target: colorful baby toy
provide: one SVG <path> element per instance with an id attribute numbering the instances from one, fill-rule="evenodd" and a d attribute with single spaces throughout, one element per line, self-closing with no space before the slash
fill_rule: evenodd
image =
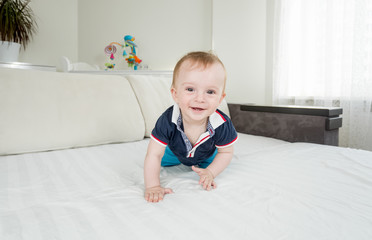
<path id="1" fill-rule="evenodd" d="M 112 42 L 107 46 L 106 46 L 104 50 L 106 55 L 109 56 L 109 57 L 112 62 L 115 58 L 115 56 L 114 56 L 117 51 L 117 49 L 115 45 L 117 45 L 123 48 L 123 51 L 122 56 L 124 57 L 128 55 L 126 51 L 126 47 L 130 47 L 130 52 L 128 58 L 124 58 L 127 62 L 129 67 L 133 67 L 134 71 L 138 69 L 138 65 L 143 61 L 137 57 L 136 54 L 136 49 L 137 45 L 134 42 L 135 38 L 130 35 L 126 35 L 124 38 L 124 44 L 121 44 L 117 42 Z M 108 69 L 112 69 L 116 66 L 110 62 L 105 64 L 106 68 L 106 70 Z"/>
<path id="2" fill-rule="evenodd" d="M 115 64 L 109 63 L 105 63 L 106 70 L 109 69 L 113 69 L 115 66 Z"/>

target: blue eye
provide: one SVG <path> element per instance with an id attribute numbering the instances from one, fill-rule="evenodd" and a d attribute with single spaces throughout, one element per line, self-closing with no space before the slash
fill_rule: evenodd
<path id="1" fill-rule="evenodd" d="M 192 88 L 186 88 L 186 91 L 191 92 L 195 90 Z"/>
<path id="2" fill-rule="evenodd" d="M 207 94 L 215 94 L 215 91 L 213 90 L 209 90 L 208 89 Z"/>

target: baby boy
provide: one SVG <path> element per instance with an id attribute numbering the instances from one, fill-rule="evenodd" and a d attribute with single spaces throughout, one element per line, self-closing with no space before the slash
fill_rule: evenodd
<path id="1" fill-rule="evenodd" d="M 174 69 L 171 91 L 175 104 L 166 110 L 159 118 L 152 132 L 144 164 L 145 192 L 145 199 L 149 202 L 157 202 L 163 199 L 165 194 L 174 192 L 169 188 L 163 188 L 160 184 L 160 167 L 172 166 L 182 164 L 192 166 L 192 170 L 200 176 L 200 183 L 206 191 L 217 186 L 214 180 L 229 164 L 233 155 L 233 144 L 239 137 L 230 119 L 217 108 L 225 97 L 226 72 L 223 64 L 216 55 L 206 52 L 191 52 L 179 60 Z"/>

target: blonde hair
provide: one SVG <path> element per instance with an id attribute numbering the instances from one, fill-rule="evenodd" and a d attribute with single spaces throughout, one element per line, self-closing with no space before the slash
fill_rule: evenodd
<path id="1" fill-rule="evenodd" d="M 176 80 L 178 77 L 180 70 L 181 67 L 184 62 L 189 61 L 194 65 L 198 67 L 202 67 L 204 69 L 211 65 L 215 63 L 220 63 L 223 68 L 225 72 L 224 80 L 224 84 L 223 91 L 225 90 L 226 78 L 227 78 L 226 74 L 226 70 L 223 63 L 222 62 L 214 53 L 210 52 L 197 51 L 195 52 L 191 52 L 182 57 L 177 63 L 175 67 L 173 72 L 173 76 L 172 87 L 175 87 Z"/>

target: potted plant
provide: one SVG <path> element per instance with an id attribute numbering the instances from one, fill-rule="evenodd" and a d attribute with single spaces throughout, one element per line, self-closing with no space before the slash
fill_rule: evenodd
<path id="1" fill-rule="evenodd" d="M 0 61 L 4 62 L 8 62 L 17 61 L 18 59 L 19 50 L 21 46 L 25 49 L 27 45 L 31 40 L 34 33 L 36 33 L 37 28 L 37 24 L 35 20 L 35 16 L 32 10 L 29 6 L 30 0 L 0 0 Z"/>

